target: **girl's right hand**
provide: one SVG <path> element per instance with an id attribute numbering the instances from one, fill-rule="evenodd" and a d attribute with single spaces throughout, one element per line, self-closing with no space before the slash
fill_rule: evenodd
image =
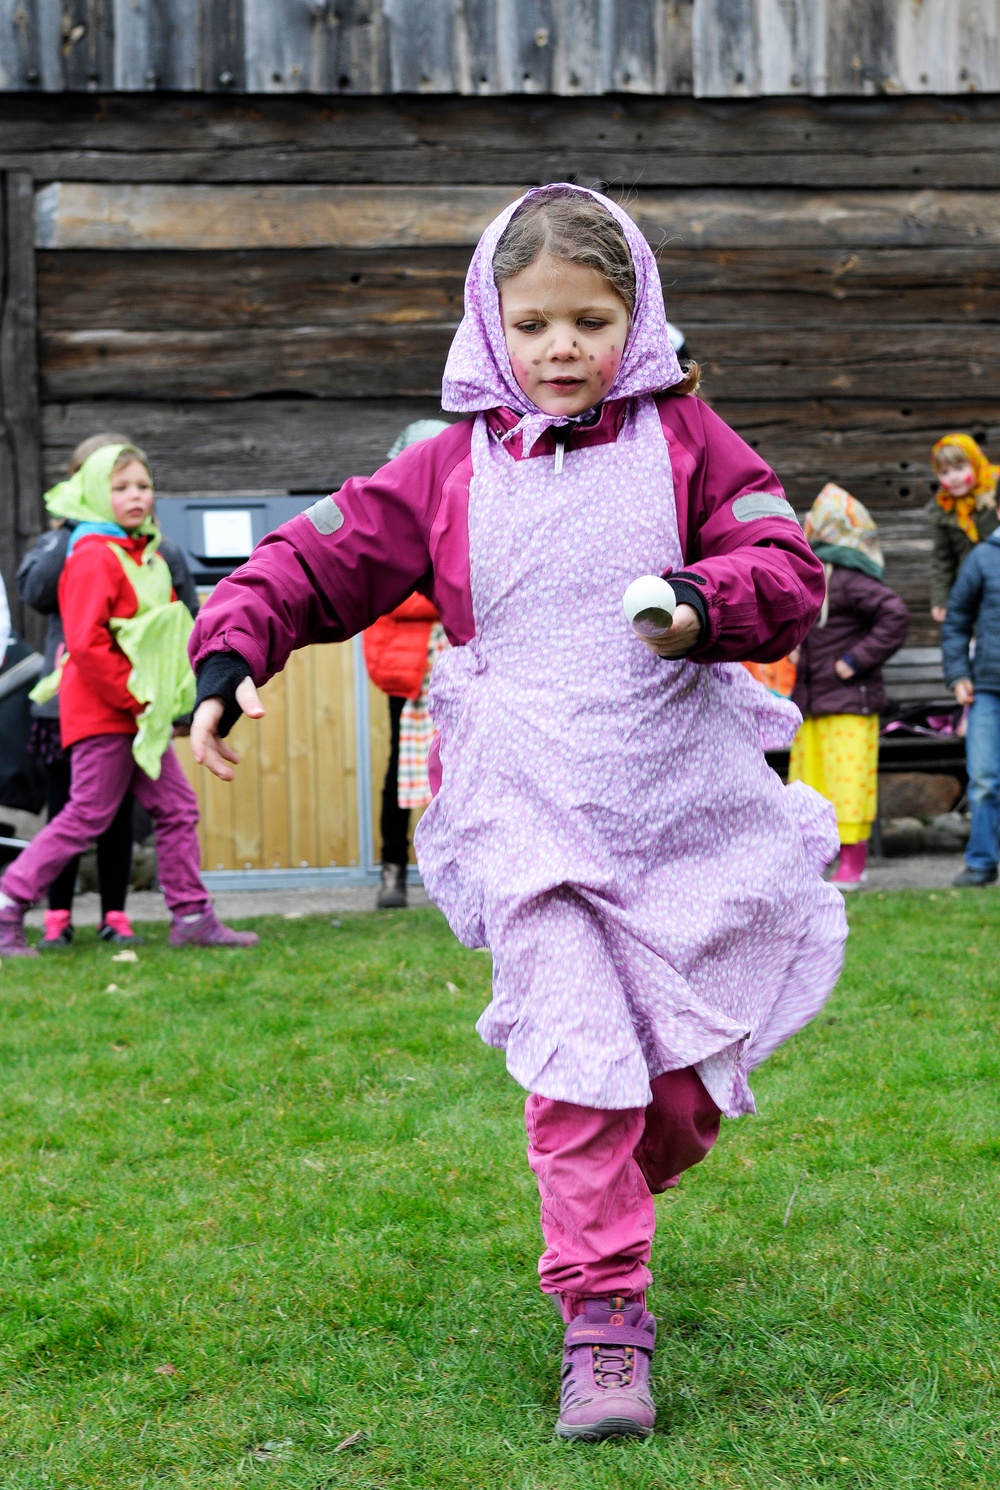
<path id="1" fill-rule="evenodd" d="M 937 624 L 942 624 L 946 618 L 946 608 L 941 606 L 932 606 L 930 612 L 933 619 Z"/>
<path id="2" fill-rule="evenodd" d="M 970 679 L 963 679 L 956 682 L 952 687 L 958 704 L 964 707 L 972 704 L 975 699 L 974 685 Z"/>
<path id="3" fill-rule="evenodd" d="M 239 763 L 240 757 L 218 733 L 225 706 L 222 699 L 210 696 L 197 707 L 192 720 L 190 734 L 191 748 L 194 759 L 222 780 L 230 782 L 233 778 L 233 766 Z M 237 687 L 236 700 L 247 717 L 255 719 L 263 718 L 265 711 L 256 688 L 248 675 Z"/>

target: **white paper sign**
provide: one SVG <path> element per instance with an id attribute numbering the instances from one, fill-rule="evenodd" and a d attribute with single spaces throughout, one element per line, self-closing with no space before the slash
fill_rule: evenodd
<path id="1" fill-rule="evenodd" d="M 253 550 L 252 522 L 250 510 L 219 509 L 203 512 L 204 534 L 204 558 L 209 559 L 230 559 L 248 557 Z"/>

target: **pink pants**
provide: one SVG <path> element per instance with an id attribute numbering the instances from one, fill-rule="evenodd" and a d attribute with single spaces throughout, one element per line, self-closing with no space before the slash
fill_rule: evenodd
<path id="1" fill-rule="evenodd" d="M 171 747 L 163 757 L 160 777 L 155 782 L 136 765 L 132 756 L 132 736 L 114 734 L 88 737 L 71 746 L 71 791 L 68 803 L 9 867 L 0 882 L 1 892 L 25 906 L 37 902 L 71 858 L 88 848 L 109 827 L 128 789 L 150 814 L 156 829 L 158 874 L 166 903 L 175 916 L 202 913 L 210 901 L 200 877 L 200 854 L 197 834 L 198 802 Z"/>
<path id="2" fill-rule="evenodd" d="M 542 1291 L 559 1296 L 565 1320 L 571 1319 L 580 1298 L 617 1293 L 630 1296 L 644 1293 L 652 1277 L 648 1266 L 655 1227 L 653 1196 L 676 1184 L 679 1173 L 703 1160 L 718 1136 L 721 1114 L 693 1067 L 668 1072 L 651 1081 L 652 1101 L 649 1107 L 616 1111 L 594 1109 L 530 1094 L 526 1103 L 529 1163 L 538 1180 L 541 1199 L 541 1224 L 546 1247 L 538 1265 Z"/>

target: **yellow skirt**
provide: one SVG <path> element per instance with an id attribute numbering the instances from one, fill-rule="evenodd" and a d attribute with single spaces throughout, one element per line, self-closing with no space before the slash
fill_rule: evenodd
<path id="1" fill-rule="evenodd" d="M 790 759 L 789 782 L 802 781 L 816 790 L 834 805 L 841 844 L 851 844 L 867 840 L 877 813 L 878 716 L 842 715 L 805 718 L 793 742 Z"/>

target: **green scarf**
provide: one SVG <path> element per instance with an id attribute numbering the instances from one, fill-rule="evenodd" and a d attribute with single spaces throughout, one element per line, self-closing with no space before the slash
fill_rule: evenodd
<path id="1" fill-rule="evenodd" d="M 172 586 L 169 568 L 157 551 L 160 534 L 151 516 L 135 532 L 151 537 L 137 561 L 115 541 L 109 543 L 137 597 L 137 614 L 128 618 L 112 617 L 108 628 L 133 667 L 126 683 L 130 693 L 145 707 L 139 718 L 132 751 L 136 763 L 152 780 L 160 776 L 162 758 L 170 742 L 174 720 L 194 708 L 195 680 L 188 660 L 187 642 L 194 625 L 186 606 L 170 599 Z M 119 457 L 133 448 L 127 445 L 110 445 L 96 450 L 73 476 L 45 494 L 49 513 L 97 532 L 117 528 L 111 500 L 111 476 Z M 56 693 L 67 653 L 55 672 L 42 679 L 29 696 L 41 704 Z"/>
<path id="2" fill-rule="evenodd" d="M 50 515 L 75 523 L 96 523 L 117 525 L 111 499 L 111 480 L 114 468 L 122 454 L 131 452 L 134 448 L 123 443 L 101 447 L 90 455 L 73 476 L 51 488 L 45 495 L 45 504 Z M 159 539 L 159 532 L 151 516 L 135 532 Z M 142 459 L 135 451 L 136 459 Z"/>

